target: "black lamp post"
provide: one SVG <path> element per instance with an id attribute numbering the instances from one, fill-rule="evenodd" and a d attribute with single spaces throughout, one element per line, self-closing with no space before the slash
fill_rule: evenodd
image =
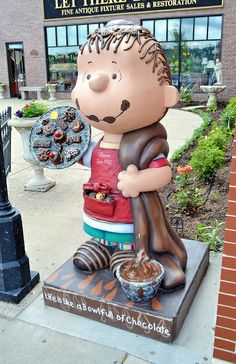
<path id="1" fill-rule="evenodd" d="M 11 206 L 8 197 L 6 178 L 4 163 L 3 149 L 1 131 L 0 127 L 0 300 L 16 303 L 20 302 L 39 281 L 39 273 L 30 271 L 29 260 L 25 252 L 23 230 L 21 216 L 19 211 Z"/>

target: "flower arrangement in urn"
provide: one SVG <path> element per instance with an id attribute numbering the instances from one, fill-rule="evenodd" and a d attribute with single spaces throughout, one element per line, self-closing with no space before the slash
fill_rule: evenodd
<path id="1" fill-rule="evenodd" d="M 15 115 L 19 118 L 32 118 L 37 117 L 42 115 L 49 110 L 49 105 L 46 103 L 42 101 L 38 101 L 34 100 L 32 102 L 28 104 L 28 103 L 21 109 L 16 111 Z"/>

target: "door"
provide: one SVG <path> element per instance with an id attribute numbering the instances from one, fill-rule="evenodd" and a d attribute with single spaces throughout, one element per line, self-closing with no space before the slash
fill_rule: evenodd
<path id="1" fill-rule="evenodd" d="M 25 73 L 24 58 L 24 54 L 23 43 L 9 43 L 8 42 L 7 47 L 8 68 L 9 74 L 10 96 L 19 98 L 21 97 L 19 89 L 21 86 L 25 86 Z"/>

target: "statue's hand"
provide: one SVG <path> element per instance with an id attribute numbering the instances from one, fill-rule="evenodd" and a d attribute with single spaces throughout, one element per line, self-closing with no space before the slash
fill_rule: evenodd
<path id="1" fill-rule="evenodd" d="M 118 179 L 119 181 L 117 185 L 118 189 L 121 191 L 123 196 L 128 198 L 129 197 L 136 197 L 138 196 L 140 191 L 138 190 L 137 183 L 139 171 L 135 165 L 129 165 L 126 171 L 123 171 L 118 174 Z"/>

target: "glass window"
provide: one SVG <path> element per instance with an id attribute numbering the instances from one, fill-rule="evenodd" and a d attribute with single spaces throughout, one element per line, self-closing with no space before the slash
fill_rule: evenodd
<path id="1" fill-rule="evenodd" d="M 90 33 L 94 31 L 99 28 L 98 24 L 89 24 L 89 33 Z"/>
<path id="2" fill-rule="evenodd" d="M 175 41 L 179 40 L 179 33 L 180 23 L 180 19 L 169 19 L 168 22 L 168 41 Z"/>
<path id="3" fill-rule="evenodd" d="M 181 84 L 183 84 L 191 90 L 200 92 L 200 85 L 208 85 L 213 75 L 215 63 L 215 59 L 219 57 L 220 49 L 220 41 L 194 41 L 192 42 L 186 42 L 181 45 Z"/>
<path id="4" fill-rule="evenodd" d="M 146 27 L 153 35 L 154 33 L 154 21 L 152 20 L 146 20 L 142 22 L 142 26 Z"/>
<path id="5" fill-rule="evenodd" d="M 164 18 L 163 20 L 156 20 L 155 23 L 155 37 L 159 42 L 162 41 L 166 41 L 166 34 L 167 22 Z"/>
<path id="6" fill-rule="evenodd" d="M 193 40 L 193 18 L 183 18 L 181 21 L 181 39 L 184 40 Z"/>
<path id="7" fill-rule="evenodd" d="M 172 79 L 172 82 L 174 86 L 178 87 L 178 83 L 179 63 L 179 43 L 177 42 L 168 42 L 164 43 L 161 43 L 161 45 L 164 51 L 168 61 L 170 67 Z"/>
<path id="8" fill-rule="evenodd" d="M 48 46 L 56 46 L 56 36 L 55 27 L 50 27 L 48 28 L 47 29 L 47 40 Z"/>
<path id="9" fill-rule="evenodd" d="M 212 17 L 209 17 L 209 26 L 208 35 L 208 39 L 221 39 L 222 23 L 222 16 L 216 16 Z"/>
<path id="10" fill-rule="evenodd" d="M 58 84 L 57 91 L 68 91 L 72 90 L 76 82 L 77 74 L 77 62 L 76 64 L 77 56 L 77 47 L 51 47 L 48 51 L 48 55 L 50 80 L 57 80 Z"/>
<path id="11" fill-rule="evenodd" d="M 88 33 L 87 28 L 87 26 L 85 25 L 78 25 L 78 37 L 79 45 L 81 45 L 86 42 Z"/>
<path id="12" fill-rule="evenodd" d="M 207 38 L 207 17 L 198 17 L 200 18 L 195 18 L 194 39 L 197 40 L 206 40 Z"/>
<path id="13" fill-rule="evenodd" d="M 70 46 L 77 45 L 77 26 L 69 26 L 67 27 L 68 35 L 68 45 Z"/>
<path id="14" fill-rule="evenodd" d="M 66 46 L 67 42 L 66 37 L 66 27 L 64 26 L 60 26 L 58 27 L 57 28 L 57 45 L 60 46 Z"/>

